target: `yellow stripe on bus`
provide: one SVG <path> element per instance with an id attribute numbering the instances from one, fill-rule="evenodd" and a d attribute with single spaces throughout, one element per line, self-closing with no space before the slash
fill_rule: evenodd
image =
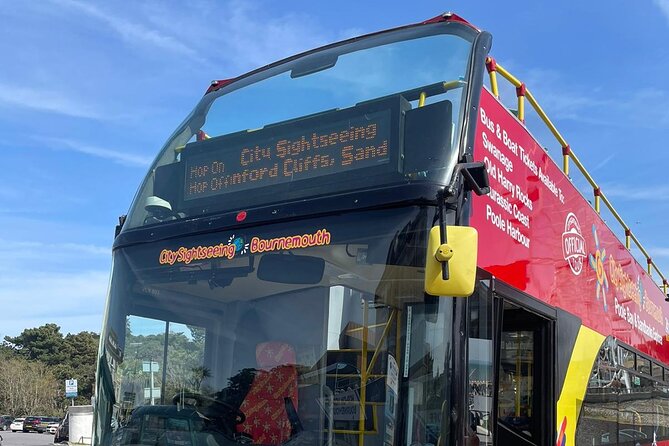
<path id="1" fill-rule="evenodd" d="M 556 446 L 570 446 L 575 445 L 575 435 L 578 419 L 594 362 L 600 349 L 606 337 L 590 329 L 581 325 L 574 347 L 557 407 L 557 427 L 563 432 L 558 432 Z M 563 444 L 562 438 L 566 439 Z"/>

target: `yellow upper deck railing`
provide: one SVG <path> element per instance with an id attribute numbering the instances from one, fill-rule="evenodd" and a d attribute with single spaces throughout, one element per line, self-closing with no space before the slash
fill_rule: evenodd
<path id="1" fill-rule="evenodd" d="M 521 122 L 525 123 L 525 97 L 559 143 L 562 149 L 563 165 L 562 170 L 569 178 L 570 159 L 575 164 L 593 189 L 594 203 L 595 212 L 600 213 L 600 202 L 603 202 L 611 213 L 623 228 L 625 233 L 625 246 L 630 251 L 632 240 L 646 258 L 648 275 L 652 277 L 652 269 L 656 271 L 662 280 L 662 286 L 665 297 L 667 294 L 667 288 L 669 284 L 666 278 L 657 265 L 632 231 L 615 209 L 600 187 L 578 158 L 573 150 L 546 114 L 525 84 L 518 79 L 496 62 L 494 58 L 488 57 L 486 61 L 486 67 L 489 74 L 492 93 L 499 99 L 499 92 L 497 78 L 498 73 L 516 87 L 517 105 L 517 117 Z M 669 301 L 669 296 L 665 300 Z"/>

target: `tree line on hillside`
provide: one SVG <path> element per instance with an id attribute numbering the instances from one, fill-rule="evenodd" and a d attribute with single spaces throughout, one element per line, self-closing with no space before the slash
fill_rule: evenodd
<path id="1" fill-rule="evenodd" d="M 55 416 L 62 416 L 70 402 L 65 396 L 65 379 L 78 379 L 78 394 L 74 404 L 90 404 L 94 388 L 96 359 L 98 348 L 99 334 L 87 331 L 63 336 L 57 324 L 47 324 L 40 327 L 27 329 L 15 337 L 6 336 L 0 347 L 0 413 L 16 416 L 34 415 Z"/>

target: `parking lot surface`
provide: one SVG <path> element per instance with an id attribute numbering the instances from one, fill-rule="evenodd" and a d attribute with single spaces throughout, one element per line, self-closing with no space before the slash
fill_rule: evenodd
<path id="1" fill-rule="evenodd" d="M 43 434 L 28 432 L 30 433 L 3 431 L 0 434 L 3 437 L 2 446 L 53 446 L 54 434 L 42 433 Z"/>

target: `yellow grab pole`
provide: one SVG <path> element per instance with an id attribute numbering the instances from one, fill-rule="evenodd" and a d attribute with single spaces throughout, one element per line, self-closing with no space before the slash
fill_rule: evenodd
<path id="1" fill-rule="evenodd" d="M 585 168 L 576 155 L 571 149 L 570 151 L 570 156 L 575 165 L 576 165 L 583 175 L 593 188 L 598 187 L 595 181 L 589 173 Z M 604 195 L 600 190 L 600 196 L 604 199 Z"/>
<path id="2" fill-rule="evenodd" d="M 531 104 L 535 111 L 546 125 L 562 147 L 568 146 L 566 141 L 559 132 L 555 126 L 538 103 L 534 97 L 529 89 L 526 89 L 526 97 L 529 103 Z"/>
<path id="3" fill-rule="evenodd" d="M 496 69 L 496 64 L 495 59 L 491 57 L 487 57 L 486 62 L 486 67 L 489 74 L 492 92 L 495 97 L 499 98 L 499 93 L 497 80 Z"/>
<path id="4" fill-rule="evenodd" d="M 367 328 L 368 320 L 368 302 L 363 299 L 363 320 L 362 343 L 362 354 L 360 370 L 360 377 L 361 381 L 360 386 L 360 403 L 359 410 L 360 410 L 358 427 L 359 431 L 358 436 L 359 436 L 358 443 L 359 446 L 364 446 L 365 419 L 366 407 L 366 395 L 367 373 L 367 357 L 368 349 L 367 345 L 368 337 L 368 332 Z"/>
<path id="5" fill-rule="evenodd" d="M 466 85 L 466 82 L 462 80 L 457 80 L 453 81 L 443 82 L 443 87 L 444 91 L 446 91 L 457 88 L 460 88 Z"/>
<path id="6" fill-rule="evenodd" d="M 649 254 L 641 244 L 637 238 L 636 235 L 632 234 L 631 237 L 634 242 L 644 256 L 648 259 L 650 259 L 650 255 Z"/>
<path id="7" fill-rule="evenodd" d="M 607 206 L 609 210 L 614 216 L 623 228 L 628 228 L 623 219 L 614 208 L 604 193 L 600 192 L 601 199 Z M 639 242 L 637 241 L 635 236 L 631 233 L 631 237 L 635 242 L 642 250 L 645 256 L 649 257 L 647 253 L 641 247 Z"/>
<path id="8" fill-rule="evenodd" d="M 567 145 L 562 147 L 563 161 L 563 171 L 566 176 L 569 176 L 569 158 L 571 151 L 571 149 L 569 145 Z"/>
<path id="9" fill-rule="evenodd" d="M 419 96 L 418 107 L 423 107 L 425 103 L 426 99 L 426 94 L 425 92 L 421 92 Z"/>
<path id="10" fill-rule="evenodd" d="M 388 335 L 391 326 L 393 322 L 396 315 L 396 311 L 397 310 L 393 309 L 389 316 L 389 318 L 385 326 L 381 336 L 377 342 L 379 342 L 368 365 L 368 370 L 372 371 L 377 360 L 383 343 Z"/>
<path id="11" fill-rule="evenodd" d="M 524 99 L 525 101 L 526 88 L 524 83 L 520 83 L 522 84 L 516 88 L 516 92 L 518 100 L 518 118 L 523 124 L 525 120 Z"/>
<path id="12" fill-rule="evenodd" d="M 496 71 L 507 80 L 516 87 L 520 87 L 523 83 L 515 77 L 500 65 L 496 65 Z"/>
<path id="13" fill-rule="evenodd" d="M 595 199 L 594 207 L 596 211 L 600 213 L 600 200 L 604 203 L 625 231 L 625 246 L 630 251 L 632 240 L 646 258 L 648 266 L 647 271 L 650 276 L 654 268 L 662 280 L 663 290 L 666 296 L 668 283 L 664 276 L 637 238 L 630 229 L 588 172 L 536 100 L 531 92 L 523 83 L 504 68 L 496 63 L 495 58 L 490 57 L 486 58 L 486 67 L 490 76 L 492 91 L 495 96 L 499 98 L 499 94 L 496 75 L 498 73 L 516 87 L 518 98 L 518 116 L 520 120 L 524 121 L 524 97 L 528 101 L 562 147 L 563 163 L 563 172 L 569 176 L 570 157 L 593 188 Z M 669 295 L 665 298 L 669 303 Z"/>

